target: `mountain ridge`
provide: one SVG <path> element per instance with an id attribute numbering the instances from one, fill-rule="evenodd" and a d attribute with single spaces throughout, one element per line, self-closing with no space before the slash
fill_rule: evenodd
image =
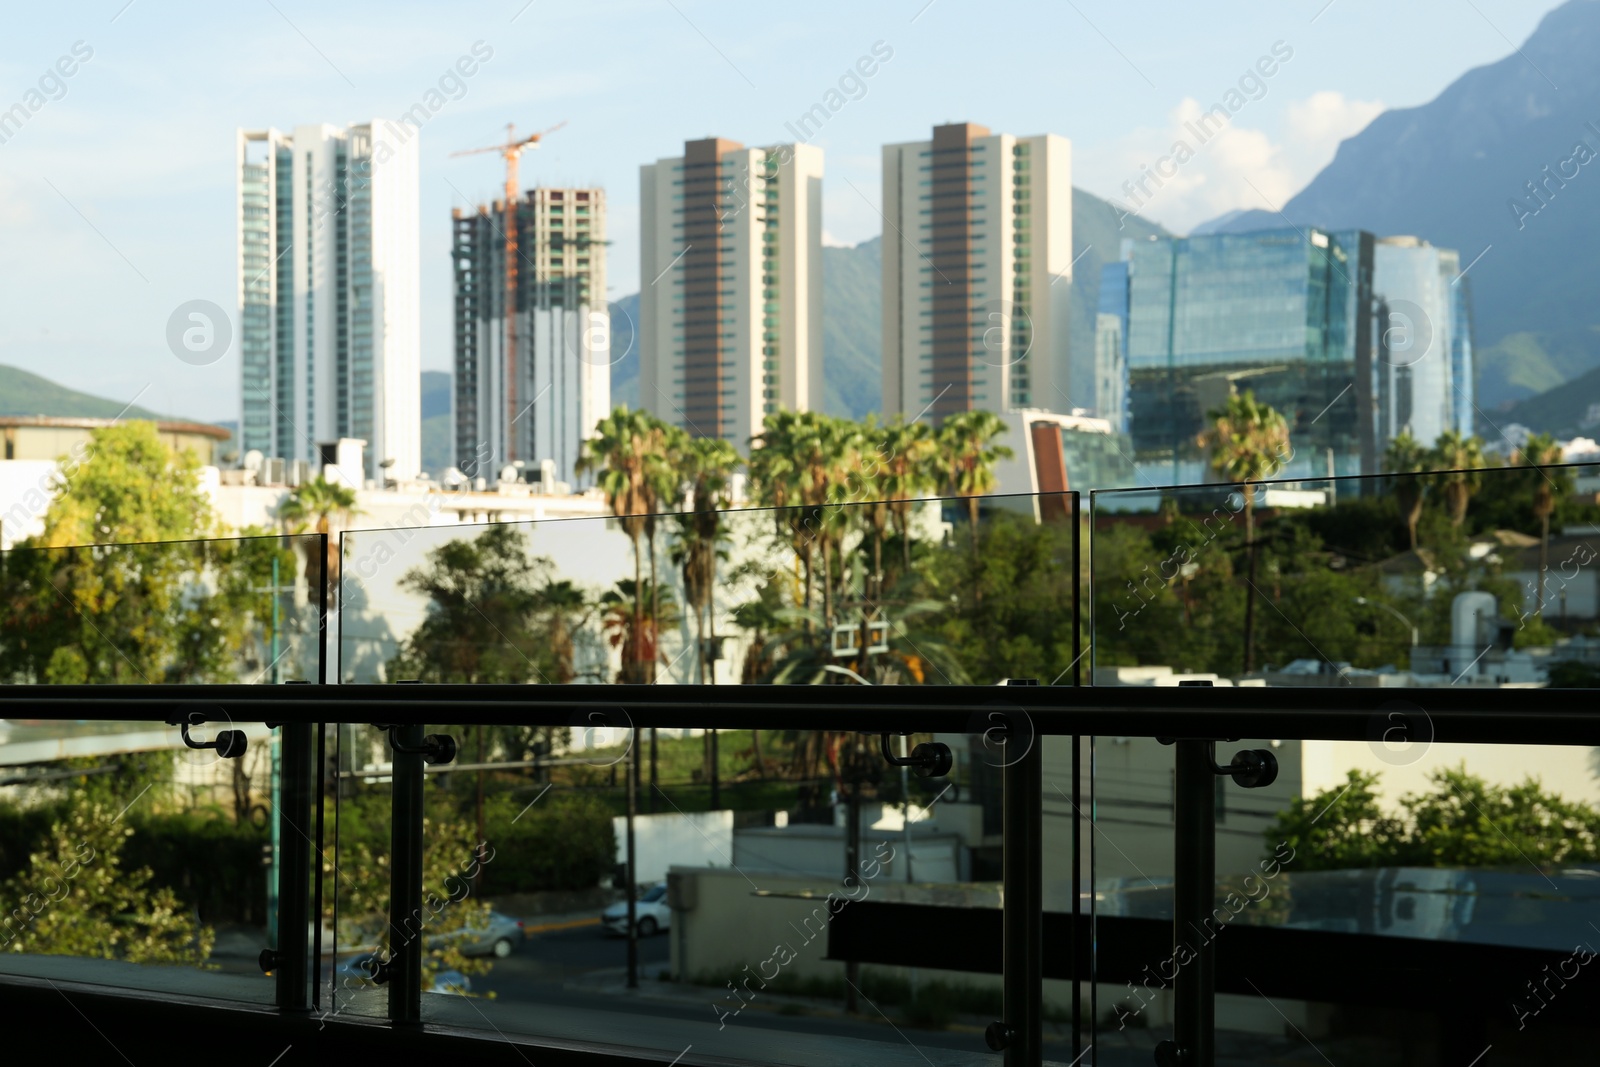
<path id="1" fill-rule="evenodd" d="M 1477 347 L 1478 405 L 1489 410 L 1539 393 L 1553 374 L 1569 381 L 1600 365 L 1600 316 L 1584 281 L 1600 273 L 1600 169 L 1588 161 L 1569 167 L 1581 142 L 1590 160 L 1600 156 L 1600 49 L 1600 0 L 1571 0 L 1547 14 L 1522 46 L 1500 60 L 1468 70 L 1426 104 L 1386 111 L 1340 145 L 1333 160 L 1277 213 L 1255 210 L 1213 220 L 1196 229 L 1227 233 L 1287 225 L 1366 229 L 1380 235 L 1411 234 L 1459 252 L 1470 282 Z"/>

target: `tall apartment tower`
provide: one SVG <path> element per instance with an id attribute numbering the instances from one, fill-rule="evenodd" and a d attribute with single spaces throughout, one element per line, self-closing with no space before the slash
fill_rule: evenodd
<path id="1" fill-rule="evenodd" d="M 1406 430 L 1426 446 L 1449 429 L 1471 434 L 1473 425 L 1471 337 L 1458 251 L 1436 247 L 1414 236 L 1391 236 L 1375 240 L 1373 289 L 1376 296 L 1379 340 L 1375 362 L 1378 438 L 1383 443 Z"/>
<path id="2" fill-rule="evenodd" d="M 576 469 L 583 441 L 591 437 L 610 405 L 610 331 L 606 287 L 606 201 L 601 188 L 536 188 L 527 191 L 515 208 L 517 242 L 513 348 L 507 346 L 506 210 L 503 202 L 479 206 L 475 212 L 452 211 L 455 294 L 455 465 L 470 477 L 493 479 L 508 464 L 537 469 L 550 460 L 560 481 L 579 485 Z"/>
<path id="3" fill-rule="evenodd" d="M 1069 411 L 1069 322 L 1072 252 L 1071 142 L 1054 135 L 1019 137 L 964 123 L 934 127 L 932 139 L 883 147 L 883 406 L 885 413 L 926 414 L 937 420 L 965 410 L 1028 408 Z"/>
<path id="4" fill-rule="evenodd" d="M 710 138 L 686 143 L 684 155 L 641 166 L 640 406 L 700 437 L 722 437 L 742 445 L 761 429 L 763 416 L 781 409 L 820 409 L 823 396 L 821 214 L 822 150 L 806 143 L 749 149 L 729 140 Z"/>
<path id="5" fill-rule="evenodd" d="M 320 466 L 319 444 L 350 437 L 365 440 L 365 476 L 378 481 L 414 478 L 420 467 L 420 369 L 418 163 L 416 129 L 381 121 L 340 127 L 323 124 L 297 126 L 291 134 L 272 129 L 237 132 L 238 293 L 241 329 L 241 448 Z"/>

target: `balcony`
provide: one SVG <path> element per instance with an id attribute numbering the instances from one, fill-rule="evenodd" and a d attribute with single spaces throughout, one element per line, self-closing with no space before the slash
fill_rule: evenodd
<path id="1" fill-rule="evenodd" d="M 0 979 L 14 1021 L 137 1063 L 211 1059 L 229 1045 L 290 1057 L 460 1055 L 511 1063 L 1007 1064 L 1566 1063 L 1595 1037 L 1584 980 L 1600 883 L 1600 796 L 1591 755 L 1600 717 L 1589 689 L 1587 639 L 1538 629 L 1539 644 L 1504 633 L 1523 601 L 1464 547 L 1445 588 L 1394 574 L 1348 542 L 1397 480 L 1338 481 L 880 502 L 720 513 L 708 572 L 692 516 L 593 519 L 395 528 L 193 542 L 15 549 L 0 556 L 3 778 L 0 896 L 10 917 Z"/>

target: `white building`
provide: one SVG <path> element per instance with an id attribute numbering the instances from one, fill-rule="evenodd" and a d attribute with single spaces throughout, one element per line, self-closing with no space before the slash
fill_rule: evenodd
<path id="1" fill-rule="evenodd" d="M 1071 142 L 1054 135 L 1019 137 L 964 123 L 934 127 L 932 139 L 883 147 L 883 406 L 886 413 L 929 413 L 936 419 L 970 409 L 1001 410 L 1026 407 L 1063 410 L 1071 407 L 1069 332 L 1072 249 Z M 1085 388 L 1093 369 L 1084 368 Z"/>
<path id="2" fill-rule="evenodd" d="M 1374 247 L 1374 292 L 1378 298 L 1380 344 L 1376 363 L 1379 440 L 1385 442 L 1407 429 L 1423 445 L 1431 444 L 1446 430 L 1457 429 L 1470 434 L 1473 429 L 1471 346 L 1460 279 L 1460 258 L 1457 251 L 1435 247 L 1416 237 L 1395 236 L 1376 239 Z"/>
<path id="3" fill-rule="evenodd" d="M 387 121 L 339 127 L 323 124 L 297 126 L 294 131 L 240 130 L 237 136 L 238 293 L 241 330 L 241 450 L 318 465 L 317 443 L 350 436 L 368 441 L 367 479 L 414 478 L 420 466 L 419 249 L 417 131 Z"/>
<path id="4" fill-rule="evenodd" d="M 807 410 L 821 407 L 823 393 L 821 215 L 822 149 L 804 143 L 751 149 L 729 140 L 710 138 L 686 143 L 684 155 L 641 166 L 640 405 L 697 436 L 725 438 L 741 446 L 760 430 L 763 416 L 779 409 Z"/>
<path id="5" fill-rule="evenodd" d="M 606 294 L 605 194 L 600 188 L 532 188 L 516 206 L 515 278 L 506 275 L 506 211 L 501 201 L 472 212 L 453 211 L 455 283 L 455 466 L 469 476 L 493 479 L 508 464 L 522 464 L 525 470 L 553 462 L 557 479 L 575 485 L 580 448 L 610 408 L 611 343 Z M 517 310 L 508 333 L 505 308 L 514 291 Z"/>

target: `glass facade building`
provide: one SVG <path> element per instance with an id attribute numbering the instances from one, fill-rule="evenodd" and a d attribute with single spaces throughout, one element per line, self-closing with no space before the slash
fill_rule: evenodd
<path id="1" fill-rule="evenodd" d="M 1229 395 L 1248 390 L 1285 415 L 1295 453 L 1279 475 L 1374 472 L 1379 449 L 1373 416 L 1373 236 L 1367 232 L 1287 229 L 1132 242 L 1126 253 L 1128 408 L 1130 433 L 1140 464 L 1174 482 L 1207 481 L 1203 452 L 1195 440 L 1207 424 L 1207 413 L 1225 403 Z"/>

